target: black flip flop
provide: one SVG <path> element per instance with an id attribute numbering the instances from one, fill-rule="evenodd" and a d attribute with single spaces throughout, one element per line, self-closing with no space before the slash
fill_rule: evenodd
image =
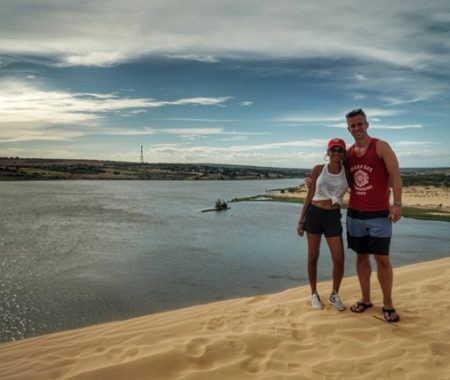
<path id="1" fill-rule="evenodd" d="M 373 305 L 372 303 L 368 303 L 368 304 L 361 302 L 363 301 L 359 301 L 351 307 L 350 310 L 355 313 L 361 313 L 365 311 L 367 309 L 372 307 Z"/>
<path id="2" fill-rule="evenodd" d="M 394 308 L 385 308 L 383 307 L 382 309 L 384 317 L 387 322 L 397 322 L 401 319 L 400 318 L 397 314 L 397 317 L 393 318 L 392 319 L 392 314 L 397 313 Z"/>

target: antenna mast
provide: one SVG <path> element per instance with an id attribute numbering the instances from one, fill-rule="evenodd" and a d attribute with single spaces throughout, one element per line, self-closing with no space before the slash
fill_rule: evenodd
<path id="1" fill-rule="evenodd" d="M 143 151 L 143 147 L 141 144 L 141 151 L 140 160 L 140 164 L 144 164 L 144 158 Z"/>

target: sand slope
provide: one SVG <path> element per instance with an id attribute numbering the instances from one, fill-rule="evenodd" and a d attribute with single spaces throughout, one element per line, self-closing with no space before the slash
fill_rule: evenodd
<path id="1" fill-rule="evenodd" d="M 277 294 L 232 300 L 167 312 L 121 322 L 110 323 L 0 345 L 0 379 L 106 379 L 185 379 L 374 379 L 450 379 L 450 373 L 450 281 L 450 258 L 396 269 L 394 297 L 402 319 L 398 324 L 389 324 L 374 317 L 381 316 L 380 291 L 374 275 L 374 307 L 359 315 L 346 311 L 341 313 L 327 306 L 323 311 L 312 311 L 309 305 L 309 291 L 307 287 L 293 289 Z M 360 297 L 356 277 L 344 279 L 341 295 L 348 305 Z M 324 299 L 328 293 L 330 282 L 318 285 Z"/>
<path id="2" fill-rule="evenodd" d="M 402 201 L 403 205 L 424 208 L 439 208 L 446 212 L 450 211 L 450 189 L 445 187 L 429 186 L 403 186 Z M 287 198 L 305 198 L 307 194 L 307 187 L 302 186 L 297 188 L 295 192 L 283 192 L 276 190 L 269 192 L 272 197 Z M 344 197 L 345 203 L 348 203 L 349 197 L 349 193 L 346 193 Z M 390 201 L 393 202 L 393 195 L 391 190 Z"/>

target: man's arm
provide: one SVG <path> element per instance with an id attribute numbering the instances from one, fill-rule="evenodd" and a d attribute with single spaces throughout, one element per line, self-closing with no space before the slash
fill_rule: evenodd
<path id="1" fill-rule="evenodd" d="M 382 158 L 386 166 L 390 179 L 393 190 L 393 205 L 391 211 L 391 218 L 394 223 L 400 219 L 402 215 L 402 181 L 400 173 L 399 163 L 395 153 L 387 142 L 383 141 L 379 141 L 377 145 L 377 153 L 380 158 Z"/>

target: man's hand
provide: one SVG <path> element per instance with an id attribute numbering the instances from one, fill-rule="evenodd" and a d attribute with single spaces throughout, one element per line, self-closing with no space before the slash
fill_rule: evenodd
<path id="1" fill-rule="evenodd" d="M 391 208 L 390 211 L 390 215 L 389 217 L 393 223 L 395 223 L 401 219 L 402 215 L 402 207 L 394 204 Z"/>

